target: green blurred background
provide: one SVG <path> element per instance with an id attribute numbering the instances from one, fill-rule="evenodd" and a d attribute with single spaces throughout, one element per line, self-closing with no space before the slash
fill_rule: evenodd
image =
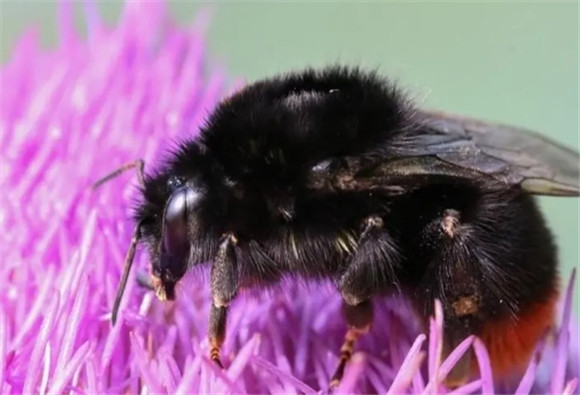
<path id="1" fill-rule="evenodd" d="M 243 77 L 250 81 L 263 76 L 307 65 L 322 65 L 339 61 L 374 67 L 394 77 L 422 103 L 427 106 L 523 126 L 540 131 L 577 150 L 579 145 L 578 122 L 578 4 L 573 2 L 409 2 L 201 2 L 169 1 L 170 10 L 180 24 L 188 24 L 202 7 L 213 9 L 212 21 L 208 31 L 209 49 L 214 58 L 226 66 L 231 75 Z M 50 47 L 56 43 L 56 1 L 9 1 L 1 0 L 1 58 L 6 60 L 16 39 L 23 30 L 33 24 L 38 26 L 45 44 Z M 542 198 L 541 203 L 554 230 L 560 247 L 565 277 L 579 261 L 579 199 Z M 101 1 L 99 7 L 106 20 L 113 22 L 120 16 L 123 1 Z"/>

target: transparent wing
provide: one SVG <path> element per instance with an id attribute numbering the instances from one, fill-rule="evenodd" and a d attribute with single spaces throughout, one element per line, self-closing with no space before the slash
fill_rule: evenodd
<path id="1" fill-rule="evenodd" d="M 415 144 L 407 145 L 408 152 L 403 156 L 433 156 L 446 163 L 490 176 L 509 185 L 519 185 L 530 193 L 543 195 L 578 196 L 580 192 L 579 180 L 580 176 L 579 169 L 580 159 L 578 153 L 532 131 L 500 124 L 490 123 L 468 118 L 437 112 L 424 111 L 419 114 L 425 133 L 417 135 Z"/>
<path id="2" fill-rule="evenodd" d="M 311 188 L 320 191 L 355 190 L 381 190 L 391 193 L 403 193 L 415 184 L 421 185 L 437 176 L 468 179 L 486 177 L 510 186 L 519 186 L 530 194 L 561 196 L 580 196 L 579 167 L 580 159 L 577 153 L 532 131 L 438 112 L 421 111 L 417 115 L 417 131 L 394 145 L 388 159 L 370 160 L 353 157 L 342 158 L 314 168 L 309 181 Z"/>

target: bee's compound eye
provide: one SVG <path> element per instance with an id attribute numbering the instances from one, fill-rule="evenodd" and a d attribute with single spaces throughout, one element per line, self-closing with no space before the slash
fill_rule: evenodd
<path id="1" fill-rule="evenodd" d="M 184 180 L 180 177 L 178 176 L 171 176 L 167 181 L 167 186 L 170 192 L 173 192 L 184 184 Z"/>
<path id="2" fill-rule="evenodd" d="M 192 188 L 188 187 L 183 187 L 173 192 L 167 203 L 165 213 L 165 221 L 167 225 L 177 222 L 186 220 L 188 212 L 194 209 L 198 202 L 201 194 Z"/>
<path id="3" fill-rule="evenodd" d="M 165 252 L 171 255 L 180 255 L 187 246 L 187 232 L 188 218 L 196 208 L 200 200 L 201 193 L 190 187 L 183 187 L 173 192 L 166 205 L 164 220 L 164 227 L 163 231 L 164 235 L 163 240 Z"/>

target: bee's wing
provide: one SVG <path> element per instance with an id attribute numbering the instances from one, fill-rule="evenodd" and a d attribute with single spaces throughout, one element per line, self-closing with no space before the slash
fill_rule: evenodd
<path id="1" fill-rule="evenodd" d="M 343 158 L 337 166 L 313 172 L 309 182 L 312 188 L 319 191 L 356 190 L 381 190 L 391 193 L 401 193 L 438 177 L 471 179 L 484 177 L 511 186 L 519 186 L 527 192 L 540 195 L 580 196 L 579 176 L 579 157 L 577 153 L 531 131 L 437 112 L 417 112 L 417 131 L 392 146 L 388 160 L 381 159 L 368 162 L 355 157 Z"/>
<path id="2" fill-rule="evenodd" d="M 418 134 L 400 148 L 402 157 L 431 157 L 433 166 L 433 159 L 444 162 L 438 166 L 451 165 L 461 169 L 489 176 L 508 185 L 518 185 L 529 193 L 543 195 L 570 196 L 580 196 L 579 177 L 579 165 L 580 161 L 578 153 L 529 130 L 436 112 L 423 111 L 417 115 L 423 132 Z"/>

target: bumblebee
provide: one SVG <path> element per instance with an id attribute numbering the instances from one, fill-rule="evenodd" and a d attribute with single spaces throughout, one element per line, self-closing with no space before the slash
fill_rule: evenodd
<path id="1" fill-rule="evenodd" d="M 373 317 L 372 299 L 396 293 L 407 295 L 424 323 L 433 312 L 435 299 L 440 300 L 445 314 L 444 349 L 447 353 L 468 335 L 479 335 L 489 350 L 494 376 L 505 377 L 524 368 L 538 340 L 553 323 L 558 291 L 557 250 L 533 195 L 579 196 L 579 154 L 529 130 L 417 108 L 387 77 L 357 68 L 335 66 L 289 73 L 253 83 L 220 103 L 203 125 L 198 138 L 182 143 L 159 169 L 145 176 L 141 160 L 123 167 L 97 184 L 135 166 L 142 182 L 141 200 L 135 212 L 136 225 L 112 315 L 114 323 L 138 242 L 145 244 L 151 257 L 151 287 L 162 301 L 175 298 L 175 287 L 187 270 L 197 265 L 209 264 L 212 304 L 209 319 L 210 357 L 221 367 L 220 349 L 224 340 L 228 306 L 242 289 L 275 283 L 288 274 L 308 279 L 329 279 L 342 296 L 348 329 L 331 386 L 338 384 L 358 338 L 369 330 Z M 478 371 L 468 353 L 452 372 L 449 383 L 460 383 Z"/>

